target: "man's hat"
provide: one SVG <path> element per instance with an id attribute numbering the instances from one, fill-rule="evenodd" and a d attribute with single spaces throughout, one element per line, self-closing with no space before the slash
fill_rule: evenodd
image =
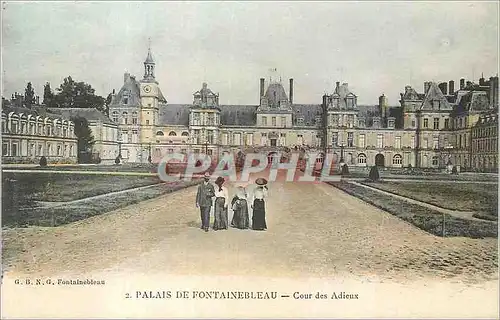
<path id="1" fill-rule="evenodd" d="M 211 176 L 209 172 L 205 172 L 204 177 L 206 178 L 210 178 Z"/>
<path id="2" fill-rule="evenodd" d="M 255 182 L 258 185 L 265 185 L 269 182 L 266 179 L 262 178 L 257 178 Z"/>

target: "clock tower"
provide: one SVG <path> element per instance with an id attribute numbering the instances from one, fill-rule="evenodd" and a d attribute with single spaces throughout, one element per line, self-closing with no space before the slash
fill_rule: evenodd
<path id="1" fill-rule="evenodd" d="M 140 118 L 141 132 L 140 136 L 141 144 L 150 146 L 150 145 L 155 143 L 156 126 L 159 124 L 159 110 L 161 105 L 167 102 L 163 95 L 155 78 L 155 63 L 152 56 L 151 48 L 148 48 L 148 53 L 145 61 L 144 62 L 144 76 L 140 83 L 140 95 L 141 105 Z"/>

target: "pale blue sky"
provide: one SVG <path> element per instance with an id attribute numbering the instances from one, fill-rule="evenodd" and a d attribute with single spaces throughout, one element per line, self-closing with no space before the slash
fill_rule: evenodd
<path id="1" fill-rule="evenodd" d="M 142 79 L 144 61 L 147 51 L 148 37 L 152 38 L 152 51 L 157 64 L 155 74 L 169 103 L 191 103 L 193 94 L 205 80 L 212 90 L 220 93 L 221 104 L 258 104 L 259 77 L 269 77 L 269 68 L 278 68 L 288 94 L 288 78 L 295 78 L 294 103 L 321 103 L 323 93 L 333 91 L 335 81 L 347 82 L 361 104 L 377 104 L 379 94 L 386 93 L 391 105 L 396 105 L 405 85 L 410 84 L 422 91 L 424 81 L 442 81 L 455 80 L 457 88 L 459 77 L 477 80 L 484 71 L 485 78 L 498 73 L 498 2 L 433 2 L 426 2 L 196 2 L 59 2 L 21 3 L 7 2 L 4 6 L 2 21 L 3 51 L 3 96 L 8 97 L 15 91 L 23 92 L 28 80 L 33 83 L 37 94 L 43 96 L 43 84 L 48 80 L 55 89 L 68 74 L 77 80 L 89 82 L 103 97 L 113 89 L 119 90 L 126 70 Z"/>

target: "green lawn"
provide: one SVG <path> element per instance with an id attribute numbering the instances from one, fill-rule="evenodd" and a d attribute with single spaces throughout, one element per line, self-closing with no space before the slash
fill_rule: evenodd
<path id="1" fill-rule="evenodd" d="M 498 215 L 498 184 L 473 183 L 469 184 L 464 183 L 444 182 L 386 182 L 372 183 L 364 182 L 364 184 L 403 196 L 435 205 L 441 207 L 453 210 L 466 211 L 474 211 L 496 216 Z"/>
<path id="2" fill-rule="evenodd" d="M 166 184 L 155 177 L 126 176 L 46 173 L 2 173 L 2 226 L 15 227 L 32 225 L 47 226 L 56 226 L 80 220 L 92 216 L 101 214 L 135 203 L 152 198 L 196 184 L 199 181 L 177 181 Z M 148 185 L 153 185 L 149 188 L 138 190 L 131 190 L 124 193 L 106 196 L 101 198 L 85 200 L 74 204 L 66 204 L 54 207 L 41 205 L 37 201 L 58 202 L 64 202 L 109 193 L 115 191 L 125 190 Z"/>
<path id="3" fill-rule="evenodd" d="M 497 237 L 498 233 L 498 227 L 497 223 L 459 218 L 447 214 L 443 214 L 434 210 L 387 195 L 344 181 L 339 182 L 329 182 L 329 184 L 343 191 L 392 214 L 397 217 L 412 224 L 421 229 L 434 235 L 447 237 L 458 236 L 474 238 Z M 445 221 L 443 231 L 443 216 Z"/>
<path id="4" fill-rule="evenodd" d="M 2 200 L 6 203 L 11 199 L 15 199 L 21 202 L 43 201 L 54 202 L 64 202 L 127 189 L 154 184 L 161 182 L 156 176 L 136 176 L 104 175 L 76 174 L 41 172 L 33 173 L 18 173 L 2 172 Z"/>

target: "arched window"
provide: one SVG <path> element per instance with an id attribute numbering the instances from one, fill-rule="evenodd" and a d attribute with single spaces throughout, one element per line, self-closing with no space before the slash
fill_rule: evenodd
<path id="1" fill-rule="evenodd" d="M 189 133 L 187 132 L 182 132 L 181 136 L 189 136 Z"/>
<path id="2" fill-rule="evenodd" d="M 122 114 L 123 120 L 123 124 L 128 124 L 128 114 L 127 112 L 123 112 Z"/>
<path id="3" fill-rule="evenodd" d="M 358 158 L 358 164 L 366 164 L 367 159 L 365 154 L 361 153 L 362 154 L 359 154 L 357 158 Z"/>
<path id="4" fill-rule="evenodd" d="M 156 134 L 158 136 L 164 136 L 164 135 L 163 131 L 157 131 Z"/>
<path id="5" fill-rule="evenodd" d="M 132 111 L 132 124 L 137 124 L 138 122 L 138 114 L 135 110 L 133 113 Z"/>
<path id="6" fill-rule="evenodd" d="M 112 121 L 116 123 L 118 122 L 118 113 L 117 111 L 113 111 L 112 114 Z"/>
<path id="7" fill-rule="evenodd" d="M 398 154 L 396 154 L 395 156 L 394 154 L 393 161 L 393 165 L 402 165 L 402 156 Z"/>
<path id="8" fill-rule="evenodd" d="M 177 136 L 176 132 L 172 131 L 170 131 L 169 134 L 169 136 Z"/>

